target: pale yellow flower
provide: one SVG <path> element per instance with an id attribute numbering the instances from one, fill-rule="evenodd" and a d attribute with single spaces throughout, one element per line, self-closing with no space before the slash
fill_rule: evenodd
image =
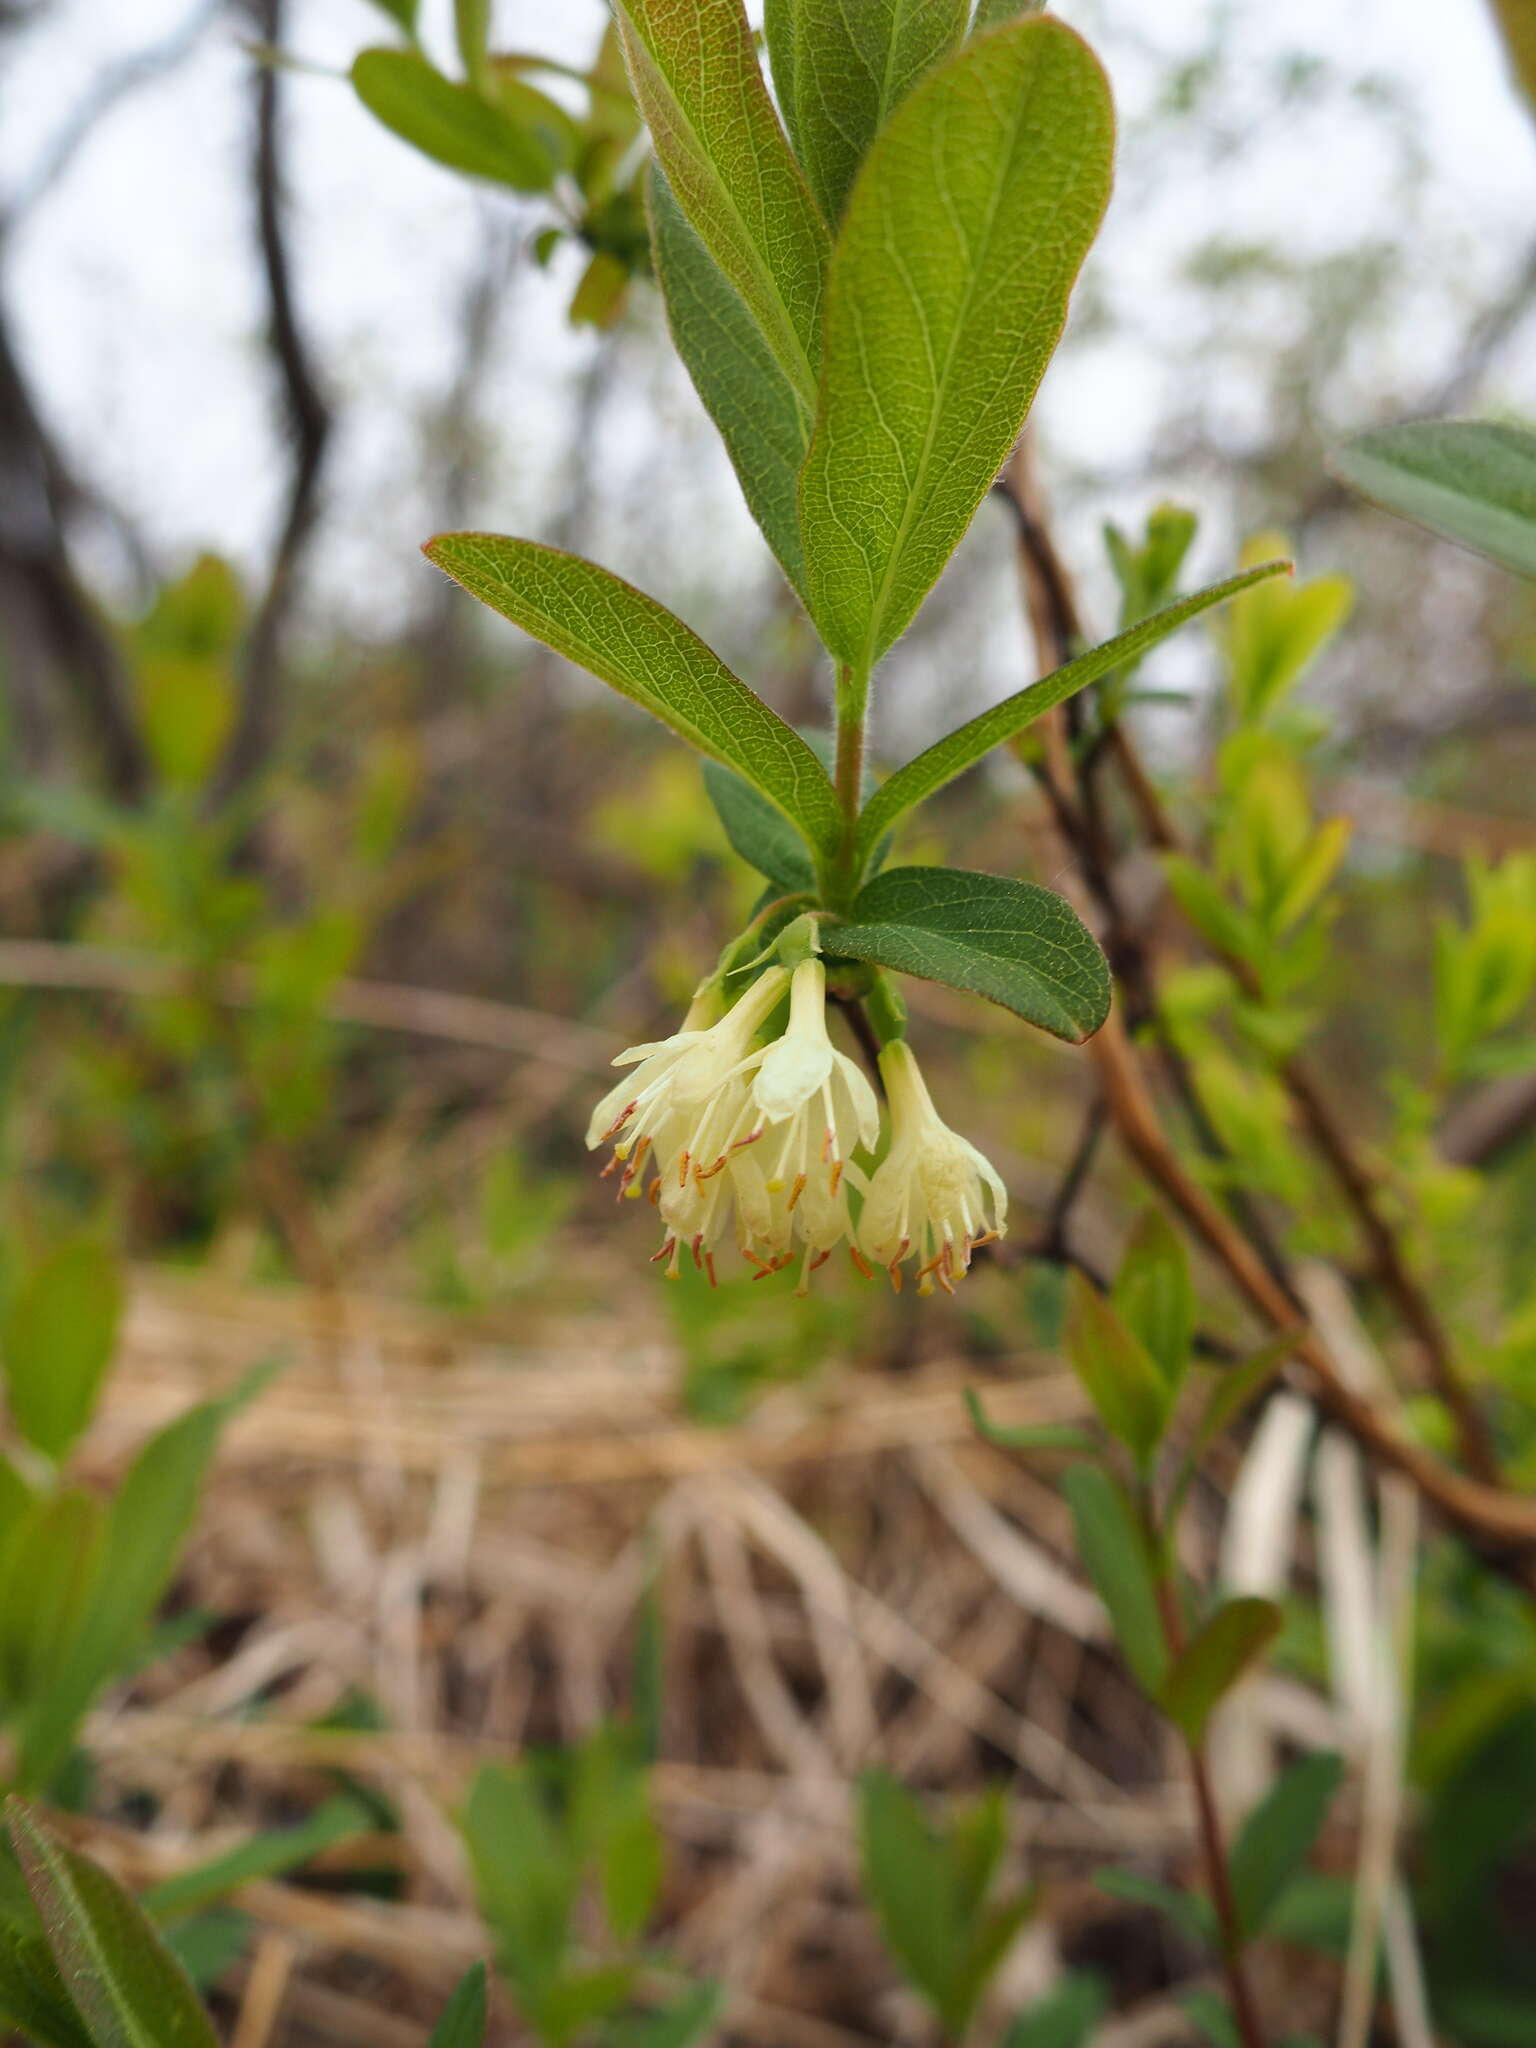
<path id="1" fill-rule="evenodd" d="M 935 1110 L 912 1050 L 904 1041 L 894 1041 L 881 1051 L 880 1064 L 887 1090 L 892 1132 L 890 1151 L 871 1176 L 858 1227 L 859 1246 L 870 1261 L 886 1267 L 899 1288 L 903 1261 L 915 1255 L 920 1293 L 931 1293 L 935 1284 L 949 1291 L 968 1269 L 974 1247 L 1004 1235 L 1007 1197 L 1001 1178 L 979 1150 L 947 1126 Z"/>

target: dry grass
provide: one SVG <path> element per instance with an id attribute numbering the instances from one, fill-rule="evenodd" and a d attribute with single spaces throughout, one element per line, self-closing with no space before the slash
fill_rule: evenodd
<path id="1" fill-rule="evenodd" d="M 979 1369 L 942 1358 L 902 1375 L 840 1368 L 766 1397 L 741 1427 L 703 1430 L 677 1410 L 677 1362 L 662 1331 L 611 1315 L 482 1326 L 371 1298 L 325 1303 L 149 1276 L 136 1287 L 124 1359 L 90 1445 L 89 1465 L 105 1475 L 152 1426 L 265 1357 L 285 1361 L 275 1384 L 232 1426 L 176 1599 L 220 1617 L 213 1631 L 96 1714 L 88 1736 L 102 1776 L 93 1850 L 135 1880 L 166 1874 L 307 1808 L 339 1770 L 387 1792 L 401 1830 L 344 1845 L 300 1884 L 255 1884 L 240 1897 L 261 1931 L 225 2004 L 237 2048 L 420 2044 L 456 1975 L 486 1947 L 450 1814 L 476 1764 L 582 1734 L 628 1698 L 638 1602 L 655 1567 L 666 1634 L 665 1742 L 655 1790 L 670 1846 L 665 1938 L 677 1956 L 728 1985 L 730 2040 L 802 2048 L 927 2038 L 924 2019 L 898 1990 L 855 1888 L 849 1782 L 877 1762 L 934 1793 L 1008 1782 L 1020 1864 L 1045 1885 L 1044 1916 L 1010 1963 L 1002 1995 L 1013 2003 L 1047 1985 L 1065 1952 L 1108 1964 L 1135 2015 L 1104 2037 L 1127 2048 L 1183 2038 L 1156 1994 L 1171 1962 L 1151 1921 L 1107 1906 L 1086 1880 L 1106 1860 L 1187 1871 L 1190 1817 L 1173 1758 L 1103 1646 L 1100 1609 L 1068 1566 L 1063 1511 L 1046 1479 L 973 1439 L 961 1397 Z M 999 1422 L 1060 1421 L 1082 1413 L 1077 1385 L 1051 1360 L 1025 1354 L 988 1367 L 987 1403 Z M 1328 1732 L 1322 1704 L 1281 1683 L 1251 1687 L 1246 1708 L 1268 1735 Z M 376 1704 L 383 1732 L 344 1732 L 315 1725 L 361 1695 Z M 349 1892 L 348 1871 L 393 1872 L 396 1898 Z M 492 2040 L 521 2038 L 506 2006 Z"/>

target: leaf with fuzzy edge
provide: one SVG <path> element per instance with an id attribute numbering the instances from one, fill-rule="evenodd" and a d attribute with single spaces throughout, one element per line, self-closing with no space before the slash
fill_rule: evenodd
<path id="1" fill-rule="evenodd" d="M 7 1802 L 6 1821 L 60 1974 L 98 2048 L 217 2048 L 215 2035 L 188 1977 L 132 1898 L 100 1867 L 57 1841 L 18 1799 Z"/>
<path id="2" fill-rule="evenodd" d="M 687 626 L 658 602 L 591 562 L 533 542 L 490 534 L 442 534 L 424 547 L 428 558 L 481 601 L 659 718 L 701 752 L 736 770 L 772 800 L 818 850 L 830 854 L 840 841 L 841 816 L 832 783 L 807 743 L 743 683 Z"/>
<path id="3" fill-rule="evenodd" d="M 1101 950 L 1068 904 L 1052 891 L 1035 885 L 960 869 L 899 866 L 875 876 L 856 897 L 849 922 L 824 926 L 826 952 L 860 959 L 988 998 L 1062 1039 L 1080 1043 L 1101 1026 L 1110 1002 L 1109 975 Z"/>
<path id="4" fill-rule="evenodd" d="M 1345 483 L 1386 509 L 1527 577 L 1536 578 L 1536 434 L 1508 423 L 1450 420 L 1409 423 L 1365 434 L 1331 456 L 1329 467 Z"/>
<path id="5" fill-rule="evenodd" d="M 686 219 L 659 166 L 653 163 L 648 187 L 653 257 L 672 339 L 705 408 L 723 440 L 749 508 L 793 587 L 804 597 L 805 565 L 798 520 L 797 483 L 809 439 L 810 415 L 746 305 Z"/>
<path id="6" fill-rule="evenodd" d="M 967 29 L 968 0 L 888 0 L 882 5 L 828 5 L 826 0 L 765 0 L 764 27 L 778 99 L 793 144 L 827 220 L 835 223 L 842 214 L 851 184 L 877 132 L 924 75 L 956 47 Z"/>
<path id="7" fill-rule="evenodd" d="M 858 841 L 861 857 L 905 814 L 1080 690 L 1140 658 L 1184 624 L 1258 582 L 1290 570 L 1289 562 L 1277 559 L 1227 579 L 1183 599 L 1087 652 L 959 727 L 891 775 L 873 794 L 859 820 Z"/>
<path id="8" fill-rule="evenodd" d="M 1114 122 L 1105 75 L 1083 41 L 1053 19 L 1015 23 L 966 46 L 917 86 L 879 133 L 855 182 L 829 270 L 821 402 L 801 485 L 801 518 L 814 616 L 832 654 L 863 675 L 906 628 L 962 537 L 1016 439 L 1065 319 L 1068 297 L 1108 199 Z"/>
<path id="9" fill-rule="evenodd" d="M 827 231 L 769 97 L 741 0 L 623 0 L 617 15 L 636 100 L 650 128 L 657 155 L 682 210 L 719 267 L 744 300 L 789 381 L 809 405 L 814 403 L 820 348 L 819 312 L 829 248 Z"/>

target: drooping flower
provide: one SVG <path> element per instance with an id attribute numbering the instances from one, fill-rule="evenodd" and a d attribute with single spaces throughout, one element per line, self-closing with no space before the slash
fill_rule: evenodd
<path id="1" fill-rule="evenodd" d="M 801 1259 L 800 1286 L 843 1240 L 858 1258 L 847 1184 L 866 1185 L 851 1155 L 878 1138 L 879 1106 L 873 1088 L 852 1060 L 832 1046 L 827 1030 L 824 968 L 814 957 L 794 969 L 770 968 L 729 1012 L 716 1020 L 693 1012 L 673 1037 L 619 1056 L 638 1070 L 599 1103 L 588 1133 L 590 1147 L 614 1139 L 614 1169 L 622 1165 L 621 1191 L 637 1195 L 644 1176 L 667 1233 L 657 1258 L 675 1278 L 685 1249 L 714 1280 L 716 1248 L 731 1231 L 742 1256 L 763 1275 Z M 756 1041 L 788 985 L 791 1015 L 785 1033 L 762 1047 Z"/>
<path id="2" fill-rule="evenodd" d="M 1001 1178 L 979 1150 L 945 1124 L 936 1112 L 911 1047 L 899 1040 L 886 1045 L 879 1056 L 890 1108 L 892 1138 L 888 1154 L 871 1176 L 858 1227 L 859 1246 L 869 1260 L 886 1268 L 899 1289 L 903 1261 L 915 1255 L 920 1293 L 931 1293 L 936 1284 L 949 1292 L 969 1268 L 973 1248 L 1004 1235 L 1007 1197 Z"/>
<path id="3" fill-rule="evenodd" d="M 614 1165 L 623 1166 L 621 1192 L 637 1193 L 646 1166 L 685 1181 L 697 1156 L 697 1136 L 703 1135 L 718 1097 L 736 1081 L 735 1094 L 745 1101 L 747 1090 L 741 1071 L 757 1033 L 781 997 L 790 977 L 782 967 L 770 967 L 729 1011 L 710 1022 L 719 1000 L 712 988 L 697 996 L 680 1030 L 666 1039 L 630 1047 L 616 1057 L 614 1065 L 637 1068 L 603 1097 L 592 1114 L 587 1134 L 588 1149 L 613 1141 Z"/>
<path id="4" fill-rule="evenodd" d="M 765 1127 L 764 1170 L 770 1192 L 789 1189 L 791 1209 L 821 1170 L 826 1176 L 829 1193 L 835 1194 L 847 1161 L 858 1145 L 873 1147 L 879 1135 L 879 1104 L 872 1085 L 851 1058 L 833 1047 L 827 1030 L 825 969 L 814 956 L 797 965 L 792 978 L 790 1019 L 785 1033 L 762 1052 L 751 1087 L 752 1100 Z"/>

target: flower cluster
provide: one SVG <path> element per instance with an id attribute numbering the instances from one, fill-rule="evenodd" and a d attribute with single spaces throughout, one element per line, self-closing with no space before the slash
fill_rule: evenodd
<path id="1" fill-rule="evenodd" d="M 868 1078 L 828 1037 L 824 967 L 813 956 L 790 971 L 773 965 L 723 1014 L 717 985 L 708 985 L 671 1038 L 629 1048 L 614 1063 L 634 1070 L 601 1100 L 590 1119 L 589 1149 L 611 1142 L 620 1195 L 649 1194 L 667 1233 L 656 1257 L 675 1278 L 685 1249 L 714 1281 L 716 1249 L 729 1230 L 742 1256 L 763 1275 L 799 1261 L 801 1289 L 841 1242 L 864 1275 L 883 1265 L 899 1288 L 904 1261 L 915 1257 L 920 1291 L 947 1290 L 968 1270 L 972 1250 L 1003 1233 L 1007 1191 L 989 1162 L 938 1117 L 910 1047 L 894 1040 L 878 1056 L 890 1112 L 890 1143 L 880 1163 L 867 1172 L 854 1155 L 876 1153 L 881 1135 L 880 1105 Z M 778 1036 L 764 1036 L 788 996 L 788 1021 Z"/>

